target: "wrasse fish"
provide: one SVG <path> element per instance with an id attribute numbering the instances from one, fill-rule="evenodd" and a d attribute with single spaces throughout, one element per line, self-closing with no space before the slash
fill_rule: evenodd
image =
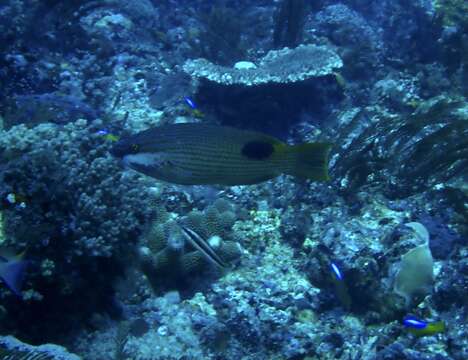
<path id="1" fill-rule="evenodd" d="M 197 106 L 195 102 L 189 97 L 185 97 L 184 99 L 186 103 L 189 107 L 193 109 L 197 109 Z"/>
<path id="2" fill-rule="evenodd" d="M 184 99 L 186 104 L 190 107 L 190 115 L 196 118 L 198 118 L 200 119 L 205 117 L 205 114 L 199 109 L 197 105 L 193 99 L 189 97 L 185 97 Z"/>
<path id="3" fill-rule="evenodd" d="M 105 129 L 102 129 L 98 131 L 97 130 L 96 134 L 103 137 L 106 141 L 115 142 L 117 142 L 120 138 L 116 135 L 111 133 L 109 130 Z"/>
<path id="4" fill-rule="evenodd" d="M 185 226 L 181 226 L 182 231 L 184 235 L 190 244 L 196 249 L 201 252 L 204 257 L 211 263 L 221 268 L 225 268 L 226 265 L 216 252 L 211 246 L 207 240 L 202 237 L 196 232 L 192 230 Z"/>
<path id="5" fill-rule="evenodd" d="M 434 335 L 445 331 L 445 323 L 442 321 L 430 322 L 419 319 L 413 316 L 406 316 L 403 320 L 403 325 L 407 328 L 409 332 L 418 337 L 425 336 Z"/>
<path id="6" fill-rule="evenodd" d="M 349 293 L 348 288 L 344 280 L 344 276 L 342 272 L 336 263 L 332 262 L 331 261 L 330 268 L 332 275 L 332 281 L 334 285 L 336 295 L 345 310 L 351 310 L 352 301 L 351 297 Z"/>
<path id="7" fill-rule="evenodd" d="M 111 151 L 114 156 L 121 159 L 126 166 L 152 177 L 168 182 L 185 185 L 204 185 L 208 184 L 229 185 L 245 185 L 258 183 L 286 174 L 316 181 L 328 181 L 328 157 L 331 147 L 331 143 L 307 143 L 296 145 L 289 145 L 271 136 L 262 133 L 221 126 L 189 123 L 162 126 L 146 130 L 117 142 Z"/>

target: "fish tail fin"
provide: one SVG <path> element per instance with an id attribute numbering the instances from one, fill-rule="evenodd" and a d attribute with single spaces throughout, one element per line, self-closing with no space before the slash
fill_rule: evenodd
<path id="1" fill-rule="evenodd" d="M 326 181 L 330 179 L 328 172 L 328 166 L 329 154 L 332 147 L 332 143 L 321 143 L 308 143 L 290 146 L 287 147 L 287 151 L 292 157 L 290 161 L 292 166 L 286 173 L 298 177 L 318 181 Z"/>
<path id="2" fill-rule="evenodd" d="M 0 265 L 0 278 L 3 280 L 10 290 L 12 290 L 16 295 L 21 297 L 21 288 L 27 263 L 26 261 L 12 261 Z"/>
<path id="3" fill-rule="evenodd" d="M 443 321 L 438 321 L 430 325 L 433 325 L 432 328 L 435 333 L 440 333 L 445 332 L 446 328 L 445 326 L 445 322 Z"/>

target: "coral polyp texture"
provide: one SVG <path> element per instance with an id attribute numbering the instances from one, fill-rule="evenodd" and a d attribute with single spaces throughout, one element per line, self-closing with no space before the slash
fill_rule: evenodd
<path id="1" fill-rule="evenodd" d="M 231 203 L 223 199 L 219 199 L 202 211 L 193 210 L 179 220 L 171 218 L 169 214 L 164 214 L 164 210 L 160 211 L 161 216 L 152 222 L 142 238 L 140 250 L 141 266 L 151 283 L 156 289 L 161 285 L 176 287 L 178 281 L 189 280 L 195 276 L 200 275 L 211 266 L 214 270 L 218 270 L 217 265 L 210 262 L 210 254 L 206 253 L 189 241 L 187 232 L 194 234 L 210 248 L 226 266 L 241 256 L 241 246 L 233 237 L 232 228 L 236 219 L 235 209 Z"/>

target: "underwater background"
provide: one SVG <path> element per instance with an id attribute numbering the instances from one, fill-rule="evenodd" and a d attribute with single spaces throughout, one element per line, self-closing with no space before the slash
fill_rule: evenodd
<path id="1" fill-rule="evenodd" d="M 461 0 L 311 0 L 221 0 L 217 1 L 135 0 L 2 0 L 0 10 L 0 359 L 178 360 L 203 359 L 286 360 L 347 359 L 468 359 L 468 2 Z M 203 125 L 228 126 L 267 134 L 287 144 L 331 143 L 327 182 L 285 175 L 247 185 L 180 185 L 155 179 L 124 166 L 112 153 L 119 142 L 145 130 L 182 123 L 200 123 L 200 139 L 205 136 Z M 212 147 L 211 157 L 224 159 L 221 150 Z M 174 136 L 174 143 L 184 149 L 184 141 Z M 198 166 L 211 165 L 203 157 Z"/>

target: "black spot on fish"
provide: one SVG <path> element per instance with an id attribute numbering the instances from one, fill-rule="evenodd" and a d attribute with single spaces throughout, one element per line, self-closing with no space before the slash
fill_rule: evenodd
<path id="1" fill-rule="evenodd" d="M 243 147 L 241 151 L 244 156 L 250 159 L 258 160 L 262 160 L 267 158 L 271 156 L 274 150 L 273 146 L 271 143 L 260 141 L 253 141 L 246 143 Z"/>

